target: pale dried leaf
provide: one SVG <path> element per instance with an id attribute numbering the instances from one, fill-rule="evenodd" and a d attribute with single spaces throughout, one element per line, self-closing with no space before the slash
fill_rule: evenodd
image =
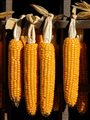
<path id="1" fill-rule="evenodd" d="M 79 12 L 77 15 L 77 19 L 89 19 L 90 17 L 90 12 Z"/>
<path id="2" fill-rule="evenodd" d="M 77 3 L 74 4 L 78 6 L 81 7 L 86 7 L 81 3 L 77 2 Z"/>
<path id="3" fill-rule="evenodd" d="M 49 12 L 43 7 L 38 5 L 32 4 L 31 5 L 36 11 L 45 16 L 48 16 L 49 14 Z"/>
<path id="4" fill-rule="evenodd" d="M 11 18 L 7 19 L 5 26 L 6 31 L 8 29 L 12 30 L 13 29 L 15 24 L 18 20 L 19 19 L 14 18 Z"/>
<path id="5" fill-rule="evenodd" d="M 79 2 L 75 3 L 76 6 L 75 7 L 81 10 L 88 11 L 90 11 L 90 6 L 87 2 L 83 1 L 82 0 L 80 4 Z"/>
<path id="6" fill-rule="evenodd" d="M 73 5 L 71 6 L 81 10 L 89 12 L 90 10 L 85 8 Z"/>
<path id="7" fill-rule="evenodd" d="M 0 19 L 2 19 L 13 14 L 15 12 L 13 11 L 9 11 L 5 12 L 1 12 L 0 15 Z"/>
<path id="8" fill-rule="evenodd" d="M 77 8 L 73 7 L 72 12 L 72 14 L 76 14 L 76 9 Z"/>
<path id="9" fill-rule="evenodd" d="M 90 8 L 90 5 L 84 1 L 83 0 L 80 4 L 79 2 L 75 3 L 77 6 L 82 7 L 87 9 Z"/>
<path id="10" fill-rule="evenodd" d="M 90 4 L 86 3 L 88 2 L 83 1 L 83 3 L 86 7 L 86 8 L 90 9 Z"/>

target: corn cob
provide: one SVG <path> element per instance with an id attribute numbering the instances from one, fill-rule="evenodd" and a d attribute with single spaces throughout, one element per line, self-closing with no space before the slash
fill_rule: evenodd
<path id="1" fill-rule="evenodd" d="M 23 45 L 21 41 L 19 40 L 13 39 L 9 42 L 8 53 L 8 84 L 10 99 L 14 102 L 17 107 L 19 103 L 21 98 L 21 90 L 22 84 L 21 86 L 22 72 L 22 55 Z"/>
<path id="2" fill-rule="evenodd" d="M 40 104 L 41 114 L 44 116 L 46 116 L 50 115 L 51 112 L 53 107 L 54 94 L 55 78 L 55 51 L 54 47 L 52 43 L 47 43 L 41 42 L 39 45 L 39 53 L 40 69 Z"/>
<path id="3" fill-rule="evenodd" d="M 78 38 L 68 38 L 70 37 L 66 38 L 64 41 L 63 48 L 63 72 L 64 88 L 64 97 L 67 104 L 72 107 L 76 104 L 78 95 L 78 91 L 79 77 L 79 66 L 80 50 L 80 43 Z"/>
<path id="4" fill-rule="evenodd" d="M 81 42 L 80 56 L 80 75 L 79 79 L 80 81 L 80 85 L 83 85 L 81 84 L 85 85 L 86 84 L 87 86 L 88 82 L 88 77 L 87 72 L 88 74 L 87 65 L 87 48 L 85 43 L 83 42 Z M 88 103 L 88 93 L 81 91 L 80 90 L 77 102 L 77 109 L 79 113 L 85 113 L 87 111 Z"/>
<path id="5" fill-rule="evenodd" d="M 37 108 L 37 56 L 38 44 L 36 43 L 32 43 L 30 44 L 26 44 L 24 48 L 24 82 L 25 94 L 25 98 L 27 110 L 28 114 L 33 115 L 35 115 Z"/>

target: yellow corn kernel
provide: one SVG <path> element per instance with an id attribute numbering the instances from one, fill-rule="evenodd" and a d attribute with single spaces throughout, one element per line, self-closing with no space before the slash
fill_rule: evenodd
<path id="1" fill-rule="evenodd" d="M 54 47 L 52 43 L 45 43 L 43 42 L 39 44 L 39 53 L 40 69 L 40 104 L 41 114 L 44 116 L 46 116 L 50 115 L 51 112 L 53 107 L 54 94 L 55 80 L 55 51 Z"/>
<path id="2" fill-rule="evenodd" d="M 68 38 L 67 37 L 64 41 L 63 48 L 63 80 L 64 84 L 63 82 L 64 88 L 64 96 L 65 100 L 68 105 L 73 107 L 76 103 L 77 101 L 79 84 L 79 67 L 80 51 L 80 43 L 78 38 L 72 38 L 74 39 Z"/>
<path id="3" fill-rule="evenodd" d="M 15 104 L 16 105 L 18 105 L 20 101 L 21 97 L 21 92 L 22 84 L 21 86 L 22 72 L 22 55 L 23 45 L 21 41 L 19 40 L 12 39 L 9 43 L 8 52 L 8 86 L 10 98 Z"/>
<path id="4" fill-rule="evenodd" d="M 32 44 L 26 44 L 24 48 L 24 86 L 25 90 L 24 88 L 25 94 L 25 98 L 27 110 L 28 114 L 33 115 L 35 115 L 37 108 L 37 56 L 38 44 L 34 43 L 30 43 Z"/>

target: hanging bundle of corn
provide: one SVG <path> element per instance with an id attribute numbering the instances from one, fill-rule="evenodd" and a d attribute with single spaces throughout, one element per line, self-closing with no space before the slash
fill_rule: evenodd
<path id="1" fill-rule="evenodd" d="M 39 53 L 40 69 L 40 105 L 41 113 L 43 116 L 47 116 L 50 115 L 51 112 L 53 107 L 54 94 L 55 78 L 55 49 L 53 44 L 51 43 L 49 42 L 51 42 L 52 32 L 52 17 L 50 16 L 46 18 L 43 30 L 43 42 L 40 42 L 39 47 Z"/>
<path id="2" fill-rule="evenodd" d="M 79 81 L 79 66 L 80 50 L 80 42 L 78 38 L 76 38 L 76 29 L 75 22 L 75 18 L 71 18 L 71 21 L 69 29 L 69 37 L 68 37 L 64 40 L 63 47 L 63 80 L 64 84 L 63 82 L 64 88 L 64 96 L 65 100 L 68 105 L 73 107 L 76 104 L 78 95 Z"/>
<path id="3" fill-rule="evenodd" d="M 17 23 L 16 23 L 14 31 L 14 39 L 13 39 L 9 42 L 8 51 L 8 86 L 10 99 L 14 102 L 16 106 L 18 106 L 21 98 L 21 90 L 22 84 L 21 86 L 22 72 L 22 57 L 23 45 L 21 41 L 22 40 L 19 40 L 21 32 L 21 28 L 19 27 Z"/>
<path id="4" fill-rule="evenodd" d="M 38 72 L 37 69 L 38 69 L 37 66 L 38 58 L 37 54 L 38 50 L 38 44 L 36 43 L 35 32 L 35 22 L 34 20 L 32 24 L 31 19 L 33 19 L 34 16 L 31 14 L 26 16 L 28 17 L 26 18 L 30 18 L 30 22 L 31 22 L 30 26 L 28 30 L 28 41 L 24 48 L 24 84 L 25 96 L 26 106 L 28 114 L 33 115 L 37 114 L 36 113 L 37 107 L 37 88 L 38 90 L 37 85 L 38 84 L 37 73 Z"/>
<path id="5" fill-rule="evenodd" d="M 79 79 L 81 88 L 82 88 L 79 92 L 77 103 L 77 109 L 79 113 L 85 113 L 87 111 L 88 103 L 88 93 L 84 91 L 83 90 L 82 85 L 87 85 L 88 83 L 88 77 L 87 62 L 87 48 L 85 43 L 81 40 L 80 47 L 81 45 L 80 50 L 80 75 Z M 77 30 L 80 32 L 79 35 L 80 37 L 80 34 L 83 38 L 83 30 Z M 83 39 L 82 37 L 81 39 Z"/>
<path id="6" fill-rule="evenodd" d="M 46 9 L 38 5 L 33 5 L 35 4 L 31 5 L 41 14 L 45 16 L 44 19 L 45 17 L 45 22 L 43 30 L 43 38 L 42 36 L 38 37 L 40 38 L 39 45 L 39 55 L 40 71 L 40 107 L 41 113 L 43 116 L 47 116 L 50 115 L 51 112 L 53 107 L 54 94 L 55 78 L 55 48 L 53 44 L 51 43 L 52 35 L 52 23 L 53 15 L 49 13 Z"/>
<path id="7" fill-rule="evenodd" d="M 39 53 L 40 69 L 40 103 L 41 113 L 43 116 L 47 116 L 50 115 L 51 111 L 52 111 L 54 96 L 55 79 L 55 49 L 56 45 L 54 39 L 53 42 L 51 41 L 52 37 L 52 17 L 54 22 L 55 21 L 58 19 L 61 19 L 63 15 L 60 15 L 54 16 L 47 11 L 46 9 L 41 6 L 33 4 L 32 3 L 32 7 L 37 11 L 45 17 L 41 17 L 44 18 L 46 18 L 45 21 L 43 32 L 43 37 L 41 36 L 38 37 L 40 38 L 39 45 Z"/>

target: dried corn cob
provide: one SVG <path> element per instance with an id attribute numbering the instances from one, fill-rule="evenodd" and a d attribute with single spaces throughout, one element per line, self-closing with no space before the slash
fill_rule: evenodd
<path id="1" fill-rule="evenodd" d="M 47 43 L 41 42 L 39 45 L 39 52 L 40 68 L 40 103 L 41 113 L 43 116 L 47 116 L 50 115 L 50 114 L 52 110 L 54 97 L 54 93 L 55 79 L 55 51 L 54 47 L 52 43 Z"/>
<path id="2" fill-rule="evenodd" d="M 27 43 L 24 47 L 24 86 L 25 96 L 26 106 L 28 114 L 33 115 L 35 115 L 37 110 L 37 91 L 38 87 L 37 89 L 38 83 L 37 76 L 38 72 L 37 69 L 38 71 L 37 67 L 38 69 L 37 65 L 38 61 L 37 57 L 38 58 L 37 54 L 38 50 L 38 44 L 36 42 L 36 38 L 35 27 L 34 22 L 36 22 L 36 19 L 32 19 L 36 17 L 32 15 L 34 14 L 30 14 L 30 16 L 28 13 L 27 18 L 31 24 L 30 25 L 29 29 L 28 30 Z"/>
<path id="3" fill-rule="evenodd" d="M 25 95 L 26 105 L 28 113 L 28 114 L 35 115 L 37 108 L 37 51 L 38 47 L 37 43 L 32 43 L 30 44 L 26 44 L 24 48 L 24 79 Z"/>
<path id="4" fill-rule="evenodd" d="M 8 53 L 8 84 L 10 99 L 14 102 L 16 106 L 19 104 L 21 97 L 21 90 L 22 84 L 21 86 L 22 72 L 22 55 L 23 45 L 21 41 L 19 40 L 13 39 L 9 42 Z"/>
<path id="5" fill-rule="evenodd" d="M 70 37 L 66 38 L 64 41 L 63 48 L 63 71 L 64 87 L 64 95 L 66 103 L 73 107 L 76 103 L 77 102 L 78 92 L 79 76 L 79 65 L 80 49 L 80 43 L 78 38 L 68 38 Z"/>
<path id="6" fill-rule="evenodd" d="M 54 94 L 55 78 L 55 50 L 54 46 L 51 42 L 52 36 L 52 22 L 54 15 L 50 13 L 49 15 L 49 13 L 45 13 L 48 10 L 46 10 L 42 7 L 37 5 L 33 5 L 34 7 L 35 8 L 39 10 L 40 13 L 42 11 L 46 14 L 44 14 L 45 16 L 45 23 L 43 27 L 43 36 L 42 38 L 44 39 L 40 40 L 44 42 L 40 42 L 39 45 L 39 54 L 40 70 L 40 107 L 41 113 L 43 116 L 47 116 L 50 115 L 51 112 L 53 107 Z"/>
<path id="7" fill-rule="evenodd" d="M 87 48 L 85 43 L 83 42 L 81 42 L 80 56 L 80 75 L 79 79 L 80 81 L 80 85 L 85 85 L 86 84 L 87 86 L 88 82 L 88 77 L 87 72 L 88 74 L 87 65 Z M 81 91 L 80 90 L 77 102 L 77 109 L 79 113 L 85 113 L 87 111 L 88 103 L 88 93 Z"/>

